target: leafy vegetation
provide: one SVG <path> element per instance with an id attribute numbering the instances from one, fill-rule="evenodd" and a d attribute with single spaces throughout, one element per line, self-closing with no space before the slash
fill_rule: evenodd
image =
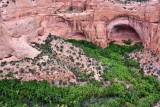
<path id="1" fill-rule="evenodd" d="M 51 85 L 45 81 L 39 81 L 41 82 L 34 81 L 22 82 L 19 80 L 0 80 L 0 106 L 4 106 L 11 107 L 15 106 L 18 107 L 50 107 L 149 107 L 151 106 L 160 99 L 160 82 L 155 77 L 151 76 L 144 76 L 140 68 L 138 63 L 133 60 L 131 60 L 126 57 L 126 53 L 129 53 L 133 51 L 143 49 L 142 43 L 138 43 L 132 46 L 120 46 L 113 43 L 115 42 L 111 42 L 107 48 L 103 49 L 89 42 L 83 41 L 67 40 L 76 46 L 80 47 L 84 50 L 85 54 L 91 57 L 95 58 L 103 63 L 106 69 L 103 75 L 103 79 L 99 82 L 94 80 L 86 84 L 82 85 L 70 85 L 66 87 L 59 87 L 55 85 Z M 78 74 L 75 68 L 73 71 L 80 81 L 88 80 L 87 79 L 89 76 L 83 73 Z M 45 54 L 51 52 L 49 48 L 50 44 L 46 45 L 47 50 Z"/>
<path id="2" fill-rule="evenodd" d="M 127 45 L 131 45 L 132 44 L 132 40 L 128 39 L 130 40 L 123 40 L 123 43 Z"/>

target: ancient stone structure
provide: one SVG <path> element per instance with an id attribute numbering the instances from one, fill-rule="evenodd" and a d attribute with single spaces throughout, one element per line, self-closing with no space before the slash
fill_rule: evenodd
<path id="1" fill-rule="evenodd" d="M 146 48 L 150 48 L 160 54 L 160 17 L 160 6 L 159 1 L 155 0 L 143 3 L 121 4 L 117 3 L 113 1 L 103 0 L 0 0 L 0 59 L 11 57 L 19 58 L 28 57 L 35 57 L 40 52 L 31 46 L 32 43 L 37 42 L 41 43 L 49 33 L 55 35 L 60 36 L 66 39 L 71 38 L 84 39 L 92 42 L 102 47 L 106 47 L 109 42 L 113 40 L 120 42 L 120 40 L 130 39 L 134 41 L 141 41 Z"/>

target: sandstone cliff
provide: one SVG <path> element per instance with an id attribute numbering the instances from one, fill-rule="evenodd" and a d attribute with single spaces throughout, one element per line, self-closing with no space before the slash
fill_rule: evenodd
<path id="1" fill-rule="evenodd" d="M 47 36 L 50 33 L 54 35 L 60 36 L 66 39 L 71 38 L 78 38 L 87 40 L 92 42 L 102 47 L 106 47 L 109 42 L 113 40 L 121 40 L 122 35 L 135 35 L 138 36 L 138 41 L 142 41 L 146 48 L 150 48 L 160 54 L 160 35 L 159 37 L 160 31 L 159 21 L 160 11 L 160 5 L 154 0 L 149 2 L 141 3 L 124 4 L 120 4 L 106 0 L 52 0 L 1 0 L 0 3 L 0 59 L 11 57 L 15 59 L 19 58 L 28 57 L 34 57 L 38 55 L 39 51 L 35 49 L 31 46 L 32 43 L 37 42 L 41 43 Z M 132 30 L 127 29 L 123 26 L 129 26 Z M 120 31 L 126 32 L 122 34 Z M 126 36 L 127 40 L 128 36 Z"/>

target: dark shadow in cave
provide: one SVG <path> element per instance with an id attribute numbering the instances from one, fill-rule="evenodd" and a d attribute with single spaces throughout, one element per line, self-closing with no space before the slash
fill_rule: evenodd
<path id="1" fill-rule="evenodd" d="M 111 41 L 115 41 L 116 43 L 120 44 L 125 40 L 130 40 L 134 42 L 132 43 L 141 42 L 141 39 L 135 29 L 128 25 L 124 24 L 119 24 L 121 25 L 115 25 L 111 30 L 109 38 Z"/>

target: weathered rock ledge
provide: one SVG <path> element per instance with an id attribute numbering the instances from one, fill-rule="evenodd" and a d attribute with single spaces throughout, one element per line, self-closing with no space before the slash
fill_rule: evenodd
<path id="1" fill-rule="evenodd" d="M 160 24 L 159 26 L 160 18 L 160 4 L 155 0 L 143 3 L 134 3 L 125 5 L 123 4 L 119 4 L 105 0 L 51 0 L 15 0 L 1 0 L 0 3 L 0 59 L 8 58 L 10 57 L 13 59 L 19 59 L 25 57 L 35 57 L 40 52 L 32 47 L 31 48 L 31 43 L 36 42 L 42 42 L 46 37 L 49 33 L 60 36 L 67 39 L 70 38 L 84 39 L 92 42 L 102 47 L 106 47 L 109 42 L 113 40 L 120 41 L 125 34 L 124 40 L 130 37 L 126 35 L 138 35 L 138 40 L 144 43 L 145 48 L 150 48 L 160 54 Z M 131 28 L 130 29 L 126 29 L 125 25 Z M 122 33 L 122 31 L 126 33 Z"/>

